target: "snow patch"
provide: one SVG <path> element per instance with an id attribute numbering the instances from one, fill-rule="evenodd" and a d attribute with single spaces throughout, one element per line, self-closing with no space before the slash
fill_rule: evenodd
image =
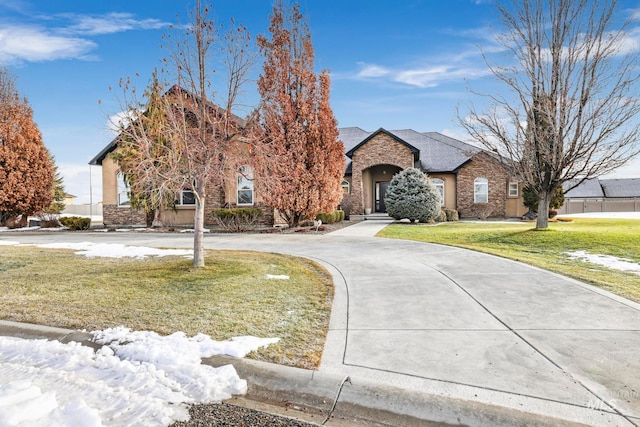
<path id="1" fill-rule="evenodd" d="M 4 240 L 0 240 L 0 246 L 6 246 L 15 245 L 19 245 L 20 243 L 16 241 Z"/>
<path id="2" fill-rule="evenodd" d="M 41 248 L 62 249 L 71 249 L 77 251 L 76 254 L 92 257 L 120 258 L 127 257 L 142 259 L 148 256 L 155 256 L 159 257 L 170 256 L 193 256 L 193 250 L 169 249 L 162 249 L 134 246 L 127 246 L 122 244 L 81 242 L 77 243 L 66 243 L 62 242 L 60 243 L 41 244 L 36 246 Z"/>
<path id="3" fill-rule="evenodd" d="M 78 343 L 63 344 L 57 341 L 33 340 L 0 336 L 0 426 L 66 425 L 94 427 L 105 425 L 116 426 L 142 425 L 149 426 L 165 426 L 188 417 L 187 403 L 203 403 L 218 402 L 228 398 L 233 394 L 244 394 L 247 388 L 246 381 L 240 379 L 232 365 L 215 368 L 201 364 L 201 358 L 219 354 L 242 356 L 261 347 L 277 342 L 277 338 L 238 337 L 228 341 L 217 342 L 202 333 L 188 339 L 182 331 L 165 337 L 145 330 L 133 332 L 125 327 L 93 332 L 95 341 L 106 345 L 96 352 Z"/>
<path id="4" fill-rule="evenodd" d="M 582 251 L 566 252 L 562 252 L 567 255 L 572 259 L 579 259 L 590 263 L 604 266 L 613 269 L 621 271 L 630 271 L 640 275 L 640 265 L 631 260 L 608 255 L 596 254 L 591 254 L 586 251 L 582 250 Z"/>
<path id="5" fill-rule="evenodd" d="M 285 275 L 277 275 L 267 274 L 266 277 L 266 279 L 283 280 L 289 280 L 290 278 L 289 276 Z"/>

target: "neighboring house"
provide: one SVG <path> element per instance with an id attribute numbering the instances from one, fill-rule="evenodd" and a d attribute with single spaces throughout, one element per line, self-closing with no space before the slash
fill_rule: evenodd
<path id="1" fill-rule="evenodd" d="M 69 206 L 74 204 L 74 200 L 77 196 L 68 193 L 64 193 L 64 202 L 65 206 Z"/>
<path id="2" fill-rule="evenodd" d="M 566 192 L 564 205 L 557 212 L 564 214 L 586 213 L 593 212 L 640 212 L 640 178 L 614 179 L 596 179 L 598 178 L 584 181 L 576 187 Z M 564 184 L 565 189 L 574 184 L 570 182 Z"/>
<path id="3" fill-rule="evenodd" d="M 352 214 L 386 212 L 384 201 L 387 188 L 393 175 L 409 167 L 415 167 L 428 174 L 440 193 L 443 208 L 457 209 L 462 217 L 476 217 L 479 206 L 486 206 L 493 217 L 520 217 L 527 211 L 522 202 L 522 189 L 520 184 L 509 176 L 496 158 L 484 150 L 436 132 L 421 133 L 410 129 L 390 131 L 381 128 L 374 132 L 368 132 L 356 127 L 340 128 L 340 137 L 345 146 L 347 166 L 343 185 Z"/>
<path id="4" fill-rule="evenodd" d="M 380 129 L 374 132 L 368 132 L 356 127 L 340 128 L 340 139 L 344 142 L 346 167 L 343 188 L 345 195 L 342 205 L 349 208 L 351 214 L 385 213 L 384 197 L 390 181 L 394 174 L 409 167 L 415 167 L 428 174 L 441 194 L 442 208 L 457 209 L 462 217 L 477 217 L 477 208 L 489 209 L 491 217 L 521 217 L 527 210 L 522 203 L 522 185 L 510 178 L 496 158 L 486 151 L 436 132 L 421 133 L 410 129 L 394 131 Z M 103 219 L 106 226 L 144 225 L 146 221 L 145 214 L 130 208 L 127 188 L 116 164 L 109 154 L 117 148 L 117 137 L 95 157 L 91 160 L 89 164 L 102 166 L 103 186 Z M 273 224 L 273 210 L 261 203 L 259 195 L 255 194 L 250 165 L 246 164 L 241 171 L 230 173 L 225 188 L 210 189 L 206 210 L 209 214 L 214 208 L 224 206 L 260 206 L 263 210 L 266 225 Z M 163 213 L 163 220 L 166 225 L 188 226 L 193 224 L 195 201 L 192 193 L 184 190 L 178 198 L 176 209 L 170 209 Z M 214 220 L 209 216 L 207 224 Z"/>

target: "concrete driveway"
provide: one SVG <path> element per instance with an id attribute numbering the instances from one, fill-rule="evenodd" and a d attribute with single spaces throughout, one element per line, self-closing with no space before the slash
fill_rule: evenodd
<path id="1" fill-rule="evenodd" d="M 450 423 L 467 422 L 489 407 L 511 410 L 591 425 L 640 425 L 640 305 L 577 281 L 509 260 L 456 248 L 407 241 L 373 238 L 374 234 L 388 223 L 383 221 L 366 221 L 326 235 L 208 235 L 205 239 L 207 248 L 255 250 L 295 254 L 319 261 L 331 271 L 337 284 L 330 329 L 320 369 L 321 373 L 344 375 L 426 396 L 408 412 L 432 411 L 430 418 Z M 0 234 L 0 238 L 25 243 L 55 241 L 86 241 L 113 242 L 156 247 L 190 247 L 192 236 L 171 234 L 94 233 L 88 234 L 20 234 Z M 455 408 L 444 408 L 440 400 L 464 402 L 466 416 L 461 417 Z"/>

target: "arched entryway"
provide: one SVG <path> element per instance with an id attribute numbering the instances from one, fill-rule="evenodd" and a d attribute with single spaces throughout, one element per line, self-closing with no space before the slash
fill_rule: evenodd
<path id="1" fill-rule="evenodd" d="M 386 208 L 384 200 L 389 183 L 395 174 L 399 173 L 402 169 L 397 166 L 386 164 L 372 166 L 363 171 L 364 202 L 365 208 L 370 208 L 373 213 L 386 213 Z"/>

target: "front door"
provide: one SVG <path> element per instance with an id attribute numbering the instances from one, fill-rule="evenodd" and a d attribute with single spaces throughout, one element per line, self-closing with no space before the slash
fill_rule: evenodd
<path id="1" fill-rule="evenodd" d="M 384 201 L 388 187 L 390 181 L 384 181 L 380 182 L 375 182 L 375 212 L 386 213 L 386 207 Z"/>

